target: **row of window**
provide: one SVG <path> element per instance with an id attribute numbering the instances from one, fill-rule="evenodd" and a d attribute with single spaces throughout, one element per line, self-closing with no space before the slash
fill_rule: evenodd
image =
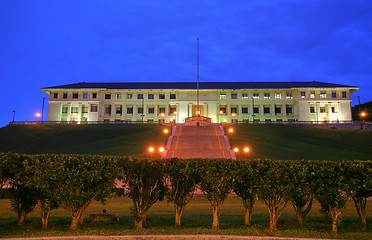
<path id="1" fill-rule="evenodd" d="M 320 93 L 319 97 L 322 98 L 327 98 L 327 93 L 325 92 L 320 92 Z M 345 91 L 341 93 L 342 98 L 347 98 L 347 94 Z M 337 98 L 337 94 L 336 92 L 332 92 L 331 95 L 332 98 Z M 301 92 L 301 98 L 306 98 L 306 94 L 305 92 Z M 315 98 L 315 92 L 311 92 L 310 94 L 310 98 Z"/>
<path id="2" fill-rule="evenodd" d="M 252 98 L 257 99 L 259 99 L 260 96 L 259 93 L 253 93 Z M 275 93 L 275 99 L 280 99 L 282 98 L 282 94 L 280 93 Z M 270 93 L 264 93 L 264 99 L 270 99 L 271 97 Z M 236 99 L 238 98 L 238 94 L 234 93 L 231 94 L 231 99 Z M 292 93 L 287 93 L 286 96 L 287 99 L 292 99 L 293 97 Z M 249 98 L 247 93 L 243 93 L 242 95 L 242 99 L 247 99 Z M 221 93 L 220 95 L 220 99 L 226 99 L 226 95 L 225 93 Z"/>
<path id="3" fill-rule="evenodd" d="M 286 113 L 288 114 L 292 114 L 293 112 L 293 107 L 289 106 L 286 106 Z M 237 107 L 232 107 L 231 106 L 230 111 L 233 116 L 234 114 L 238 114 Z M 264 106 L 263 111 L 264 109 L 264 114 L 270 114 L 271 112 L 270 107 L 268 107 Z M 282 108 L 280 107 L 275 107 L 275 114 L 281 114 L 282 112 Z M 222 114 L 226 114 L 226 107 L 220 107 L 220 112 L 219 112 L 222 116 Z M 242 114 L 248 114 L 248 107 L 242 107 L 241 112 L 242 110 Z M 253 107 L 253 111 L 254 115 L 255 113 L 259 114 L 259 107 Z"/>
<path id="4" fill-rule="evenodd" d="M 74 99 L 78 99 L 79 97 L 79 93 L 72 93 L 72 98 Z M 105 99 L 110 99 L 112 98 L 112 94 L 111 93 L 107 93 L 106 95 L 105 93 Z M 122 98 L 122 94 L 119 93 L 115 96 L 117 100 L 123 99 Z M 160 94 L 158 95 L 159 99 L 166 99 L 166 95 L 164 94 Z M 126 99 L 133 99 L 133 94 L 126 94 Z M 137 99 L 144 99 L 144 94 L 137 94 Z M 169 97 L 169 99 L 176 99 L 176 94 L 170 94 Z M 68 94 L 67 93 L 63 93 L 62 96 L 63 99 L 67 99 L 68 98 Z M 83 99 L 88 99 L 88 93 L 83 93 Z M 148 99 L 154 99 L 154 94 L 148 94 Z M 54 100 L 58 98 L 58 93 L 54 93 L 53 96 Z M 95 99 L 97 98 L 97 93 L 92 93 L 92 98 Z"/>
<path id="5" fill-rule="evenodd" d="M 316 110 L 314 106 L 310 106 L 310 113 L 316 113 Z M 319 109 L 320 113 L 326 113 L 326 108 L 324 107 L 320 107 Z M 336 109 L 335 107 L 331 107 L 331 112 L 333 113 L 337 113 Z"/>

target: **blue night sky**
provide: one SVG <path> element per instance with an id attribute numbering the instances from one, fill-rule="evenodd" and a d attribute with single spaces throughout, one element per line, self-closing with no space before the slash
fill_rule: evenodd
<path id="1" fill-rule="evenodd" d="M 39 88 L 78 82 L 191 81 L 196 82 L 196 38 L 200 37 L 200 81 L 319 81 L 358 86 L 362 88 L 353 94 L 353 105 L 357 104 L 356 96 L 360 96 L 362 102 L 372 101 L 372 0 L 276 0 L 224 1 L 171 1 L 167 0 L 145 1 L 106 0 L 98 1 L 0 1 L 0 76 L 2 93 L 0 97 L 0 127 L 12 120 L 13 110 L 17 110 L 15 121 L 36 120 L 35 113 L 41 111 L 43 97 L 48 97 Z"/>

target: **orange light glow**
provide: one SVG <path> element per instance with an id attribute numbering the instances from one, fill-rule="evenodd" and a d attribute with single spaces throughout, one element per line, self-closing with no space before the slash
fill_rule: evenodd
<path id="1" fill-rule="evenodd" d="M 160 147 L 159 150 L 159 152 L 162 152 L 160 153 L 164 152 L 165 149 L 162 147 Z"/>
<path id="2" fill-rule="evenodd" d="M 236 146 L 233 150 L 235 153 L 239 152 L 239 150 Z"/>
<path id="3" fill-rule="evenodd" d="M 232 115 L 234 118 L 236 114 L 234 113 L 232 113 Z"/>
<path id="4" fill-rule="evenodd" d="M 163 113 L 161 113 L 161 116 L 164 117 L 166 115 Z"/>
<path id="5" fill-rule="evenodd" d="M 366 115 L 365 111 L 364 113 L 363 111 L 361 114 L 362 117 L 365 117 Z"/>
<path id="6" fill-rule="evenodd" d="M 151 153 L 154 152 L 154 148 L 153 147 L 149 147 L 148 151 Z"/>
<path id="7" fill-rule="evenodd" d="M 234 132 L 233 128 L 229 128 L 228 131 L 229 133 L 233 133 Z"/>
<path id="8" fill-rule="evenodd" d="M 218 113 L 222 115 L 224 112 L 222 110 Z"/>
<path id="9" fill-rule="evenodd" d="M 246 153 L 247 153 L 251 150 L 247 147 L 246 147 L 242 150 Z"/>
<path id="10" fill-rule="evenodd" d="M 164 129 L 163 132 L 166 134 L 168 134 L 169 130 L 168 129 Z"/>
<path id="11" fill-rule="evenodd" d="M 177 115 L 177 112 L 176 111 L 172 114 Z"/>
<path id="12" fill-rule="evenodd" d="M 40 113 L 36 113 L 36 116 L 39 117 L 42 115 Z"/>
<path id="13" fill-rule="evenodd" d="M 228 121 L 226 119 L 222 119 L 224 120 L 222 121 L 226 123 Z"/>
<path id="14" fill-rule="evenodd" d="M 175 119 L 170 119 L 170 122 L 173 122 L 174 120 Z"/>

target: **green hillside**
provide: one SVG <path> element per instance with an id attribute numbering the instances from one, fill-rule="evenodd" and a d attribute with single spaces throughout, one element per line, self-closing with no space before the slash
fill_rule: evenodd
<path id="1" fill-rule="evenodd" d="M 165 145 L 165 138 L 162 131 L 165 127 L 157 124 L 111 124 L 89 125 L 79 125 L 9 125 L 0 129 L 0 151 L 5 152 L 10 151 L 14 152 L 35 154 L 42 153 L 88 154 L 111 155 L 121 155 L 141 157 L 148 157 L 147 150 L 150 145 L 156 147 L 160 145 Z"/>
<path id="2" fill-rule="evenodd" d="M 275 124 L 239 124 L 232 127 L 235 129 L 232 141 L 234 146 L 241 147 L 245 145 L 249 146 L 251 150 L 248 156 L 239 152 L 238 157 L 243 158 L 247 157 L 252 158 L 287 159 L 292 160 L 302 159 L 311 160 L 372 160 L 372 130 L 348 129 L 339 129 L 321 128 L 302 126 L 283 125 Z"/>
<path id="3" fill-rule="evenodd" d="M 0 129 L 0 152 L 10 151 L 14 152 L 35 154 L 40 153 L 53 153 L 115 155 L 122 155 L 140 157 L 149 157 L 147 150 L 150 145 L 156 147 L 165 144 L 166 139 L 162 132 L 165 127 L 155 124 L 117 124 L 83 125 L 10 125 Z M 328 160 L 349 160 L 358 159 L 363 160 L 372 159 L 372 131 L 355 129 L 327 129 L 298 126 L 266 124 L 240 124 L 233 126 L 235 130 L 233 134 L 232 145 L 241 147 L 248 145 L 251 150 L 249 155 L 238 153 L 238 158 L 247 158 L 293 159 Z"/>

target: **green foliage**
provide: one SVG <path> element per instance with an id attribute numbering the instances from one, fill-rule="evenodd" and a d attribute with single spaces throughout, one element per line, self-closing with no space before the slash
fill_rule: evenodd
<path id="1" fill-rule="evenodd" d="M 176 213 L 175 226 L 181 226 L 181 221 L 182 215 L 185 208 L 188 203 L 192 198 L 195 190 L 196 190 L 196 177 L 194 176 L 194 172 L 190 165 L 188 160 L 178 159 L 170 159 L 166 161 L 165 168 L 165 175 L 168 181 L 168 189 L 167 194 L 168 201 L 173 203 L 176 209 Z"/>
<path id="2" fill-rule="evenodd" d="M 142 160 L 132 159 L 123 163 L 123 169 L 122 178 L 124 182 L 124 186 L 127 187 L 130 193 L 130 197 L 133 201 L 133 205 L 131 209 L 131 212 L 134 219 L 136 228 L 140 229 L 144 228 L 142 224 L 145 219 L 146 214 L 149 208 L 155 203 L 164 199 L 164 196 L 166 192 L 165 180 L 164 175 L 164 165 L 163 161 L 157 160 L 153 161 L 147 160 Z"/>

